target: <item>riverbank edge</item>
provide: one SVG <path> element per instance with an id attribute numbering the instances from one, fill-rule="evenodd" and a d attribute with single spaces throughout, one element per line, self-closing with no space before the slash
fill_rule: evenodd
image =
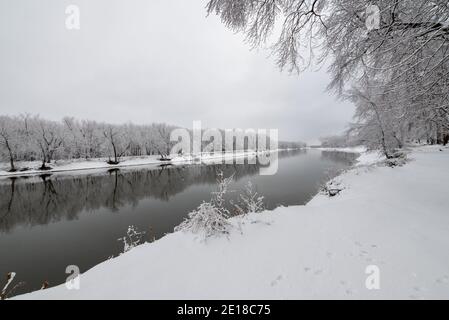
<path id="1" fill-rule="evenodd" d="M 300 150 L 302 149 L 278 149 L 278 150 L 254 152 L 244 152 L 228 153 L 224 154 L 220 153 L 216 154 L 205 153 L 200 156 L 189 155 L 181 156 L 177 156 L 168 161 L 160 161 L 157 156 L 127 157 L 120 163 L 116 165 L 110 165 L 106 163 L 106 159 L 100 158 L 85 160 L 68 160 L 58 161 L 62 163 L 55 168 L 48 170 L 33 169 L 24 171 L 11 172 L 0 170 L 0 179 L 15 177 L 30 177 L 49 174 L 62 173 L 72 173 L 88 171 L 111 169 L 165 165 L 184 165 L 199 164 L 203 163 L 208 164 L 218 162 L 228 161 L 231 159 L 242 159 L 240 158 L 250 159 L 263 154 L 286 151 Z M 33 162 L 22 165 L 26 167 L 31 166 L 36 166 L 41 162 Z"/>

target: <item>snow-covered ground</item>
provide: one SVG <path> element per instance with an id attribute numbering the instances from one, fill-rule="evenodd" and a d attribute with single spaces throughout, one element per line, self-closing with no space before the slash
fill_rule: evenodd
<path id="1" fill-rule="evenodd" d="M 410 299 L 449 299 L 449 150 L 436 147 L 414 148 L 409 157 L 411 161 L 403 167 L 390 168 L 364 165 L 373 162 L 377 154 L 364 154 L 361 163 L 352 170 L 337 178 L 346 189 L 332 199 L 320 194 L 305 206 L 282 207 L 270 212 L 249 215 L 244 221 L 240 232 L 238 228 L 227 238 L 215 238 L 202 243 L 195 235 L 184 233 L 172 233 L 153 243 L 140 246 L 123 255 L 98 265 L 81 276 L 80 290 L 67 290 L 65 285 L 16 297 L 20 299 L 258 299 L 295 299 L 299 298 L 352 299 Z M 369 275 L 365 273 L 370 265 L 380 270 L 380 290 L 368 290 L 365 283 Z M 235 219 L 234 224 L 243 221 Z"/>

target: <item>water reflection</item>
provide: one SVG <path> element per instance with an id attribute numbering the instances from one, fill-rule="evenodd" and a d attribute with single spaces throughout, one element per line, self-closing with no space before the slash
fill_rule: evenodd
<path id="1" fill-rule="evenodd" d="M 63 219 L 70 220 L 76 219 L 79 213 L 83 211 L 94 211 L 104 207 L 114 212 L 127 205 L 136 206 L 141 199 L 152 198 L 167 201 L 173 196 L 182 192 L 189 186 L 193 184 L 214 184 L 219 169 L 223 171 L 226 176 L 234 173 L 237 180 L 243 177 L 257 174 L 259 170 L 259 164 L 228 165 L 166 166 L 154 168 L 150 170 L 144 168 L 128 170 L 112 169 L 105 174 L 95 174 L 83 176 L 65 177 L 47 175 L 20 181 L 16 178 L 10 179 L 9 184 L 0 184 L 0 213 L 0 231 L 5 232 L 9 231 L 17 225 L 26 225 L 30 226 L 43 225 Z"/>
<path id="2" fill-rule="evenodd" d="M 53 176 L 49 174 L 31 178 L 11 178 L 8 182 L 0 184 L 0 232 L 8 232 L 18 225 L 25 225 L 29 226 L 44 225 L 64 219 L 69 220 L 77 219 L 79 213 L 85 211 L 95 211 L 101 208 L 106 208 L 116 213 L 123 207 L 129 205 L 136 206 L 142 199 L 151 198 L 167 201 L 193 184 L 214 184 L 219 170 L 223 171 L 226 176 L 234 174 L 236 180 L 259 173 L 260 164 L 249 164 L 246 160 L 245 164 L 196 165 L 182 166 L 163 165 L 151 168 L 127 169 L 110 169 L 106 173 L 72 176 Z M 350 153 L 322 151 L 320 157 L 336 162 L 347 164 L 354 160 L 355 155 Z M 279 151 L 279 158 L 292 157 L 306 153 L 306 150 Z"/>

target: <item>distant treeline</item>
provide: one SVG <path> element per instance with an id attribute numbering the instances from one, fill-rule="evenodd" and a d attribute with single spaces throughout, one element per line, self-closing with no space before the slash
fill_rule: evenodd
<path id="1" fill-rule="evenodd" d="M 137 125 L 130 123 L 120 125 L 104 123 L 88 120 L 79 120 L 67 117 L 60 121 L 52 121 L 40 118 L 39 116 L 23 115 L 19 116 L 0 116 L 0 153 L 2 160 L 10 162 L 10 171 L 25 170 L 16 166 L 16 161 L 42 161 L 41 170 L 49 169 L 48 165 L 52 160 L 67 159 L 109 158 L 109 164 L 116 164 L 120 162 L 120 158 L 126 156 L 134 156 L 159 155 L 163 158 L 169 155 L 170 151 L 177 142 L 170 141 L 170 133 L 178 127 L 160 123 L 155 123 L 147 125 Z M 301 142 L 279 142 L 279 148 L 300 148 L 306 145 Z"/>

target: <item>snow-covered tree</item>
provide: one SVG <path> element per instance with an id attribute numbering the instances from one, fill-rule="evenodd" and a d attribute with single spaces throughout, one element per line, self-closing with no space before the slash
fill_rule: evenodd
<path id="1" fill-rule="evenodd" d="M 9 161 L 10 165 L 10 172 L 14 172 L 18 170 L 15 165 L 15 161 L 17 160 L 19 151 L 22 145 L 22 140 L 20 126 L 21 123 L 19 119 L 4 116 L 0 116 L 0 151 L 5 154 Z"/>
<path id="2" fill-rule="evenodd" d="M 153 131 L 156 133 L 153 137 L 153 146 L 161 157 L 161 159 L 169 159 L 170 152 L 175 143 L 170 140 L 170 136 L 172 131 L 176 127 L 169 126 L 166 124 L 153 124 Z"/>
<path id="3" fill-rule="evenodd" d="M 38 117 L 33 117 L 35 118 L 30 119 L 31 131 L 31 135 L 33 142 L 39 151 L 42 163 L 40 170 L 46 170 L 50 168 L 46 164 L 51 162 L 55 155 L 61 148 L 63 144 L 63 137 L 64 133 L 63 128 L 59 123 L 52 121 L 45 120 Z"/>
<path id="4" fill-rule="evenodd" d="M 109 155 L 109 159 L 108 164 L 117 164 L 120 162 L 120 158 L 125 155 L 132 143 L 125 138 L 125 132 L 124 128 L 120 126 L 108 125 L 104 125 L 102 131 L 107 144 L 107 148 Z M 112 155 L 113 161 L 111 158 Z"/>
<path id="5" fill-rule="evenodd" d="M 83 157 L 88 158 L 92 158 L 102 156 L 101 151 L 101 146 L 103 142 L 104 138 L 101 132 L 101 128 L 97 122 L 88 120 L 84 120 L 79 123 L 79 129 L 82 142 L 83 149 L 82 153 Z"/>
<path id="6" fill-rule="evenodd" d="M 80 128 L 78 121 L 72 117 L 63 117 L 64 128 L 66 132 L 65 139 L 65 150 L 67 154 L 70 158 L 79 158 L 83 156 L 83 152 L 82 139 Z"/>
<path id="7" fill-rule="evenodd" d="M 322 137 L 318 140 L 320 140 L 321 144 L 322 147 L 331 148 L 338 148 L 347 147 L 349 143 L 347 135 L 331 135 L 329 136 Z"/>

